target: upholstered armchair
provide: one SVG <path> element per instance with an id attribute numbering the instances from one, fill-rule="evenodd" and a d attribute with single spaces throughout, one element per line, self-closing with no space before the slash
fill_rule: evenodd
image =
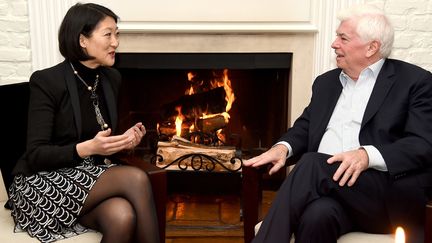
<path id="1" fill-rule="evenodd" d="M 244 235 L 245 243 L 251 242 L 255 234 L 259 229 L 263 215 L 261 215 L 262 189 L 262 175 L 268 171 L 264 168 L 259 168 L 259 169 L 248 167 L 243 167 L 243 208 L 244 230 Z M 340 237 L 337 243 L 362 243 L 367 242 L 394 243 L 394 235 L 388 234 L 370 234 L 362 232 L 351 232 Z M 432 243 L 432 200 L 425 205 L 425 243 Z"/>
<path id="2" fill-rule="evenodd" d="M 12 177 L 11 172 L 15 163 L 24 151 L 26 142 L 27 115 L 29 95 L 29 86 L 28 82 L 21 83 L 0 86 L 0 115 L 1 113 L 0 125 L 1 129 L 0 136 L 2 140 L 0 166 L 2 176 L 2 180 L 0 184 L 0 201 L 1 205 L 0 212 L 0 242 L 36 242 L 26 234 L 13 234 L 13 221 L 10 215 L 10 211 L 2 208 L 7 198 L 6 191 L 12 181 Z M 139 167 L 147 173 L 151 181 L 156 206 L 159 228 L 160 242 L 165 243 L 165 218 L 167 194 L 166 171 L 155 166 L 131 154 L 120 157 L 122 163 L 128 164 Z M 100 242 L 100 234 L 90 232 L 79 236 L 68 239 L 74 242 Z"/>

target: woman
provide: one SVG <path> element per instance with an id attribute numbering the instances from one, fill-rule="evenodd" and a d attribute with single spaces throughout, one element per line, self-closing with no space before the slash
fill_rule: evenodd
<path id="1" fill-rule="evenodd" d="M 24 230 L 42 242 L 51 242 L 85 232 L 89 228 L 103 233 L 102 242 L 159 242 L 156 216 L 150 182 L 145 172 L 130 166 L 116 166 L 110 162 L 118 152 L 135 147 L 145 134 L 145 127 L 139 122 L 120 135 L 114 135 L 117 119 L 116 103 L 121 79 L 119 72 L 111 68 L 115 60 L 115 51 L 119 44 L 118 39 L 117 16 L 110 10 L 100 5 L 78 3 L 70 8 L 63 20 L 59 32 L 59 45 L 61 54 L 65 57 L 65 61 L 51 68 L 34 72 L 30 79 L 30 95 L 27 144 L 27 150 L 14 169 L 15 178 L 10 190 L 10 203 L 17 230 Z"/>

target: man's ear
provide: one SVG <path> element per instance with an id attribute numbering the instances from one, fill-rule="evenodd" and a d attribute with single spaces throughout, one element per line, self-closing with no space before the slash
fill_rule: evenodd
<path id="1" fill-rule="evenodd" d="M 379 52 L 381 44 L 379 41 L 374 40 L 369 43 L 366 55 L 368 57 L 370 57 L 374 55 Z"/>
<path id="2" fill-rule="evenodd" d="M 87 43 L 87 39 L 84 35 L 80 34 L 79 41 L 80 45 L 82 48 L 86 48 Z"/>

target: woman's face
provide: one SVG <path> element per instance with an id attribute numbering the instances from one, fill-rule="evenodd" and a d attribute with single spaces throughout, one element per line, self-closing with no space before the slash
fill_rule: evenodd
<path id="1" fill-rule="evenodd" d="M 88 38 L 83 35 L 80 36 L 80 45 L 89 56 L 94 57 L 94 59 L 88 60 L 81 63 L 91 68 L 95 68 L 99 66 L 112 66 L 115 61 L 115 51 L 119 45 L 119 33 L 117 25 L 114 19 L 110 17 L 106 17 L 98 23 L 94 30 Z"/>

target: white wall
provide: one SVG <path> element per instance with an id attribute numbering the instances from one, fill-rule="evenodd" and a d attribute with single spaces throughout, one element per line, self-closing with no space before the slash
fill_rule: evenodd
<path id="1" fill-rule="evenodd" d="M 0 85 L 10 83 L 17 83 L 27 81 L 32 70 L 31 67 L 31 60 L 30 39 L 28 15 L 27 0 L 0 0 Z"/>
<path id="2" fill-rule="evenodd" d="M 44 65 L 49 65 L 58 60 L 44 60 L 48 57 L 42 54 L 32 55 L 31 48 L 31 41 L 36 42 L 53 42 L 52 47 L 57 49 L 57 35 L 49 36 L 43 35 L 39 36 L 37 40 L 30 40 L 31 21 L 37 21 L 47 16 L 29 16 L 28 4 L 44 4 L 50 1 L 57 1 L 55 0 L 25 0 L 0 0 L 0 85 L 27 81 L 32 71 L 43 67 L 38 67 L 32 66 L 32 61 L 39 59 L 46 61 Z M 375 4 L 383 8 L 392 20 L 396 31 L 395 47 L 391 57 L 409 61 L 431 71 L 432 69 L 432 0 L 363 0 L 366 2 Z M 51 19 L 54 24 L 50 28 L 58 28 L 59 22 L 62 16 L 55 16 Z M 61 1 L 65 3 L 65 9 L 76 0 Z M 318 33 L 326 36 L 331 39 L 334 33 Z M 332 0 L 321 0 L 324 1 L 334 1 Z M 329 44 L 327 42 L 323 48 Z"/>
<path id="3" fill-rule="evenodd" d="M 395 39 L 393 51 L 390 57 L 399 59 L 416 64 L 432 72 L 432 0 L 365 0 L 365 2 L 370 3 L 383 8 L 391 20 L 395 29 Z"/>

